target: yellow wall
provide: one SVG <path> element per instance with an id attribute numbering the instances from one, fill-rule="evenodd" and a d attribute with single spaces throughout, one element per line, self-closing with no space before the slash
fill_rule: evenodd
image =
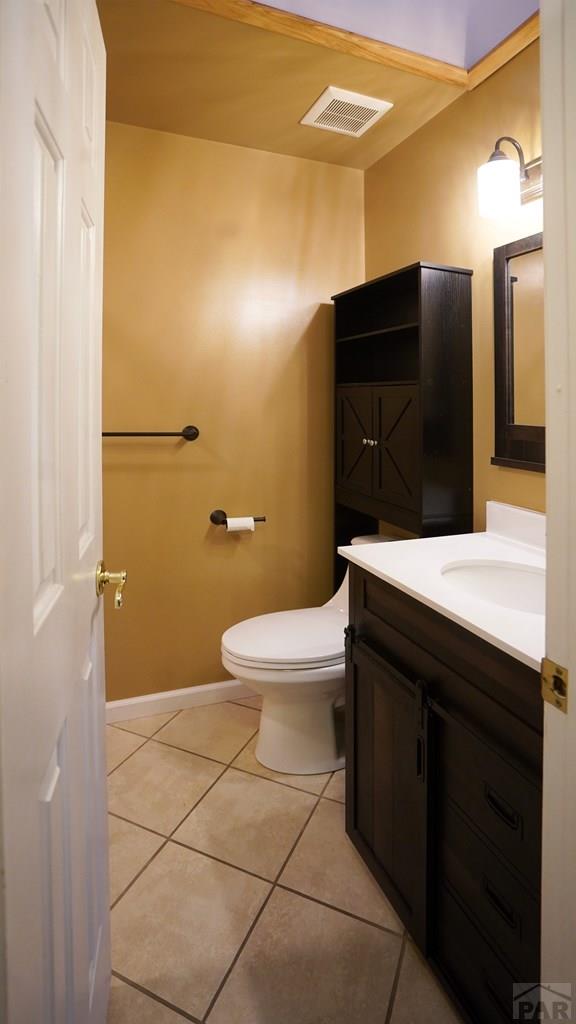
<path id="1" fill-rule="evenodd" d="M 459 99 L 365 173 L 366 273 L 369 279 L 420 259 L 473 268 L 474 408 L 475 434 L 475 528 L 483 529 L 486 499 L 493 499 L 544 510 L 545 495 L 543 474 L 493 467 L 490 463 L 494 442 L 492 252 L 495 247 L 542 230 L 542 201 L 524 205 L 520 213 L 498 222 L 484 221 L 477 216 L 476 168 L 487 159 L 499 135 L 510 135 L 522 142 L 528 160 L 541 154 L 539 91 L 538 45 L 534 44 L 474 91 Z"/>
<path id="2" fill-rule="evenodd" d="M 106 610 L 108 698 L 116 699 L 225 678 L 219 656 L 220 635 L 227 626 L 249 615 L 320 602 L 328 597 L 332 551 L 332 337 L 330 295 L 364 279 L 363 177 L 360 171 L 111 123 L 107 140 L 104 344 L 104 429 L 167 430 L 195 423 L 202 433 L 195 444 L 112 440 L 104 444 L 105 557 L 108 568 L 129 570 L 123 611 Z M 209 512 L 218 506 L 233 514 L 266 514 L 269 520 L 252 535 L 229 535 L 209 525 Z"/>

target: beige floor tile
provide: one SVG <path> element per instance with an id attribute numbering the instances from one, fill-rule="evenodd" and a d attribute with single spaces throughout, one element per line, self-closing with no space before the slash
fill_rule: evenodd
<path id="1" fill-rule="evenodd" d="M 297 788 L 313 794 L 320 794 L 331 774 L 309 775 L 302 775 L 284 774 L 272 771 L 259 763 L 256 759 L 254 751 L 258 737 L 254 737 L 246 747 L 233 762 L 233 767 Z"/>
<path id="2" fill-rule="evenodd" d="M 270 889 L 269 884 L 183 847 L 170 843 L 157 856 L 112 911 L 112 963 L 118 972 L 196 1017 L 202 1017 Z"/>
<path id="3" fill-rule="evenodd" d="M 111 726 L 106 726 L 106 748 L 107 770 L 109 774 L 112 771 L 144 743 L 145 739 L 117 729 Z"/>
<path id="4" fill-rule="evenodd" d="M 186 709 L 156 735 L 156 739 L 195 753 L 227 763 L 233 759 L 256 731 L 259 724 L 259 714 L 256 709 L 243 707 L 227 702 L 209 705 Z"/>
<path id="5" fill-rule="evenodd" d="M 110 902 L 113 903 L 162 845 L 163 839 L 137 826 L 109 815 L 109 851 L 110 873 Z"/>
<path id="6" fill-rule="evenodd" d="M 149 738 L 153 736 L 159 729 L 173 719 L 179 713 L 176 711 L 139 718 L 132 719 L 114 723 L 114 727 Z"/>
<path id="7" fill-rule="evenodd" d="M 262 705 L 262 698 L 260 695 L 256 695 L 248 698 L 241 698 L 234 701 L 232 703 L 240 704 L 240 705 L 248 707 L 256 708 L 260 709 Z"/>
<path id="8" fill-rule="evenodd" d="M 177 826 L 223 770 L 221 765 L 182 750 L 178 750 L 150 740 L 147 744 L 109 777 L 109 810 L 131 821 L 167 835 Z"/>
<path id="9" fill-rule="evenodd" d="M 450 1001 L 432 972 L 413 944 L 409 942 L 406 948 L 403 961 L 390 1024 L 420 1024 L 424 1021 L 432 1021 L 436 1024 L 463 1024 L 463 1020 Z"/>
<path id="10" fill-rule="evenodd" d="M 164 1006 L 116 978 L 112 976 L 107 1024 L 182 1024 L 183 1018 Z"/>
<path id="11" fill-rule="evenodd" d="M 344 828 L 344 806 L 332 801 L 322 800 L 317 807 L 298 844 L 280 878 L 280 883 L 392 930 L 402 932 L 402 927 L 395 913 L 346 835 Z"/>
<path id="12" fill-rule="evenodd" d="M 272 880 L 275 879 L 315 804 L 317 797 L 230 768 L 175 833 L 174 838 L 197 849 L 221 858 L 241 868 L 245 868 Z"/>
<path id="13" fill-rule="evenodd" d="M 343 803 L 345 802 L 345 770 L 342 770 L 335 772 L 331 780 L 323 794 L 324 797 Z"/>
<path id="14" fill-rule="evenodd" d="M 384 1023 L 401 944 L 400 938 L 293 894 L 276 889 L 258 922 L 208 1018 L 208 1024 L 352 1024 L 380 1024 Z"/>

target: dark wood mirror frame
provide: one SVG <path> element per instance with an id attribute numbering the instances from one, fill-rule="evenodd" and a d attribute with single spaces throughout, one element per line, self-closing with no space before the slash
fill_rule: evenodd
<path id="1" fill-rule="evenodd" d="M 542 249 L 543 237 L 541 232 L 494 249 L 494 332 L 495 354 L 495 454 L 490 461 L 495 465 L 541 472 L 545 472 L 545 426 L 519 424 L 514 422 L 514 345 L 511 286 L 507 263 L 511 258 Z"/>

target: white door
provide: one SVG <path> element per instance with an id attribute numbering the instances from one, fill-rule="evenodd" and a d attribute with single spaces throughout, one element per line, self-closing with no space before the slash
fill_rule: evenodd
<path id="1" fill-rule="evenodd" d="M 542 976 L 545 982 L 573 984 L 573 1009 L 570 1019 L 576 1019 L 576 551 L 576 59 L 576 5 L 573 0 L 541 0 L 544 193 L 546 341 L 547 585 L 546 649 L 548 657 L 569 670 L 568 714 L 545 704 L 544 761 L 543 882 Z"/>
<path id="2" fill-rule="evenodd" d="M 100 376 L 105 53 L 94 0 L 0 0 L 0 820 L 0 852 L 3 875 L 0 944 L 0 1012 L 10 1024 L 105 1024 L 109 973 L 109 952 L 103 740 L 104 718 L 102 611 L 95 593 L 95 567 L 101 552 Z"/>

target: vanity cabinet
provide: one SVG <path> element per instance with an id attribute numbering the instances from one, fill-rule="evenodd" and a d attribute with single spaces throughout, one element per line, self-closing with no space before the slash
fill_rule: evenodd
<path id="1" fill-rule="evenodd" d="M 335 497 L 337 542 L 348 543 L 354 532 L 370 532 L 370 524 L 361 517 L 383 520 L 423 536 L 472 530 L 472 384 L 471 271 L 420 262 L 333 297 L 335 306 L 336 443 Z"/>
<path id="2" fill-rule="evenodd" d="M 347 831 L 413 938 L 474 1024 L 503 1024 L 513 1019 L 513 983 L 539 980 L 543 712 L 538 673 L 394 587 L 351 564 L 351 622 L 347 635 Z"/>

